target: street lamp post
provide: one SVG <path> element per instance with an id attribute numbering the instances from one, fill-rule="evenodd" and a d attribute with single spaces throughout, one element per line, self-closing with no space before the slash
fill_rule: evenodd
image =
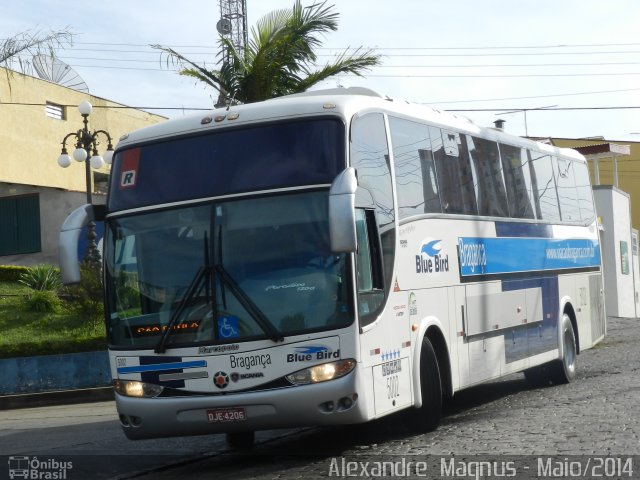
<path id="1" fill-rule="evenodd" d="M 89 117 L 92 111 L 92 106 L 88 101 L 84 101 L 78 105 L 78 109 L 83 119 L 83 127 L 75 132 L 68 133 L 63 139 L 61 154 L 58 159 L 58 164 L 63 168 L 69 167 L 71 163 L 71 158 L 67 151 L 66 144 L 69 138 L 75 138 L 75 148 L 72 154 L 73 158 L 78 162 L 85 162 L 85 167 L 86 189 L 87 203 L 92 205 L 91 168 L 98 169 L 102 167 L 104 163 L 111 164 L 113 153 L 112 139 L 108 132 L 104 130 L 94 130 L 92 133 L 89 128 Z M 95 228 L 95 222 L 91 221 L 88 225 L 88 229 L 87 238 L 88 242 L 87 249 L 85 253 L 84 260 L 89 263 L 99 264 L 100 260 L 100 254 L 97 247 L 97 236 Z M 101 143 L 97 140 L 100 134 L 104 135 L 108 141 L 107 149 L 103 157 L 99 155 L 97 146 Z"/>

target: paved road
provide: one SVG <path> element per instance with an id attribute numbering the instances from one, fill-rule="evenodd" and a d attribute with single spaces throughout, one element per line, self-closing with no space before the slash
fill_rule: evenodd
<path id="1" fill-rule="evenodd" d="M 64 459 L 68 453 L 90 457 L 69 457 L 75 464 L 66 477 L 72 480 L 82 478 L 202 479 L 221 478 L 237 479 L 324 478 L 345 473 L 345 462 L 373 462 L 380 460 L 442 461 L 437 456 L 488 460 L 504 462 L 512 458 L 521 463 L 537 457 L 504 457 L 517 455 L 540 456 L 550 455 L 584 463 L 590 461 L 588 457 L 569 457 L 575 455 L 628 457 L 635 455 L 632 472 L 629 463 L 609 463 L 609 467 L 628 467 L 612 478 L 640 478 L 640 319 L 610 319 L 608 335 L 603 343 L 579 356 L 578 379 L 570 385 L 530 388 L 519 375 L 461 392 L 446 406 L 446 415 L 440 428 L 430 434 L 418 434 L 412 431 L 402 414 L 363 426 L 266 432 L 258 437 L 259 445 L 249 453 L 227 451 L 221 436 L 213 436 L 130 442 L 120 432 L 112 402 L 0 412 L 0 455 L 22 455 Z M 359 463 L 353 472 L 374 478 L 376 474 Z M 0 479 L 8 473 L 0 462 Z M 426 478 L 444 478 L 435 474 Z M 463 477 L 473 477 L 468 470 Z"/>

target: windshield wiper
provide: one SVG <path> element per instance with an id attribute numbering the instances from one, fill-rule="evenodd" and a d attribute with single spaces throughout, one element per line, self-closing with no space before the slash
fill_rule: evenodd
<path id="1" fill-rule="evenodd" d="M 180 301 L 177 308 L 174 311 L 165 329 L 162 333 L 160 340 L 154 349 L 155 353 L 164 353 L 166 349 L 165 345 L 170 334 L 190 301 L 201 289 L 201 284 L 204 278 L 209 275 L 211 271 L 211 267 L 207 265 L 202 265 L 199 268 Z"/>
<path id="2" fill-rule="evenodd" d="M 218 225 L 218 257 L 214 268 L 220 279 L 221 283 L 221 291 L 224 299 L 225 284 L 244 308 L 258 324 L 272 341 L 277 342 L 285 340 L 282 335 L 264 313 L 244 291 L 235 280 L 223 266 L 222 237 L 222 225 Z"/>
<path id="3" fill-rule="evenodd" d="M 204 287 L 207 305 L 212 297 L 217 320 L 217 292 L 215 281 L 212 289 L 210 284 L 212 277 L 211 273 L 215 272 L 214 279 L 218 277 L 220 281 L 220 288 L 223 304 L 226 305 L 225 288 L 227 288 L 272 341 L 277 342 L 283 341 L 284 337 L 271 322 L 264 313 L 244 291 L 224 267 L 222 259 L 222 226 L 218 226 L 218 262 L 211 266 L 208 239 L 205 232 L 204 242 L 205 258 L 205 264 L 200 266 L 174 311 L 154 350 L 157 353 L 164 353 L 166 349 L 166 343 L 175 326 L 180 323 L 180 318 L 191 301 Z M 209 290 L 213 289 L 212 296 Z M 215 232 L 215 219 L 213 228 Z"/>
<path id="4" fill-rule="evenodd" d="M 217 264 L 214 268 L 218 274 L 221 282 L 225 284 L 240 303 L 273 342 L 279 342 L 284 340 L 283 336 L 270 321 L 262 311 L 235 281 L 221 264 Z"/>
<path id="5" fill-rule="evenodd" d="M 213 268 L 210 263 L 208 239 L 205 231 L 204 242 L 204 254 L 205 264 L 200 266 L 198 270 L 188 286 L 184 294 L 180 300 L 177 307 L 173 312 L 165 329 L 162 333 L 158 343 L 154 349 L 155 353 L 165 353 L 167 340 L 175 326 L 190 302 L 202 288 L 201 284 L 204 280 L 205 295 L 207 304 L 209 304 L 211 299 L 210 292 L 210 277 Z"/>

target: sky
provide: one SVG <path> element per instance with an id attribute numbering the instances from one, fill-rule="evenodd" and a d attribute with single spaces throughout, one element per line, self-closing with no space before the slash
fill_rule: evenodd
<path id="1" fill-rule="evenodd" d="M 325 36 L 319 59 L 322 63 L 348 48 L 371 48 L 382 56 L 383 64 L 367 72 L 365 77 L 345 76 L 326 81 L 321 87 L 363 86 L 390 96 L 458 112 L 481 126 L 492 126 L 496 119 L 506 119 L 505 129 L 512 134 L 545 137 L 578 138 L 602 136 L 610 140 L 640 141 L 640 107 L 640 93 L 640 2 L 633 0 L 436 0 L 328 0 L 340 15 L 338 30 Z M 74 35 L 73 45 L 58 51 L 58 58 L 70 65 L 87 84 L 90 94 L 171 117 L 193 114 L 194 109 L 211 108 L 218 97 L 213 88 L 179 75 L 151 45 L 158 44 L 171 47 L 199 63 L 215 68 L 218 50 L 216 24 L 220 17 L 219 0 L 111 0 L 107 2 L 72 2 L 60 0 L 18 0 L 3 4 L 0 20 L 0 39 L 28 30 L 70 30 Z M 246 0 L 249 29 L 264 15 L 276 9 L 289 9 L 295 0 Z M 313 0 L 302 0 L 303 5 L 310 5 Z"/>

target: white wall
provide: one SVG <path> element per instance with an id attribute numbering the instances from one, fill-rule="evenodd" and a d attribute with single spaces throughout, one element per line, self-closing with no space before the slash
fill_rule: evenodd
<path id="1" fill-rule="evenodd" d="M 632 249 L 633 253 L 632 257 L 633 261 L 634 286 L 635 304 L 635 317 L 640 316 L 640 262 L 638 254 L 638 247 L 639 233 L 637 229 L 632 229 Z"/>
<path id="2" fill-rule="evenodd" d="M 597 213 L 601 220 L 604 229 L 601 233 L 601 245 L 604 273 L 606 308 L 607 316 L 632 317 L 636 316 L 634 280 L 632 254 L 630 204 L 630 195 L 612 186 L 594 186 L 594 196 Z M 623 254 L 626 259 L 626 269 L 623 273 Z M 626 255 L 624 249 L 626 243 Z"/>

